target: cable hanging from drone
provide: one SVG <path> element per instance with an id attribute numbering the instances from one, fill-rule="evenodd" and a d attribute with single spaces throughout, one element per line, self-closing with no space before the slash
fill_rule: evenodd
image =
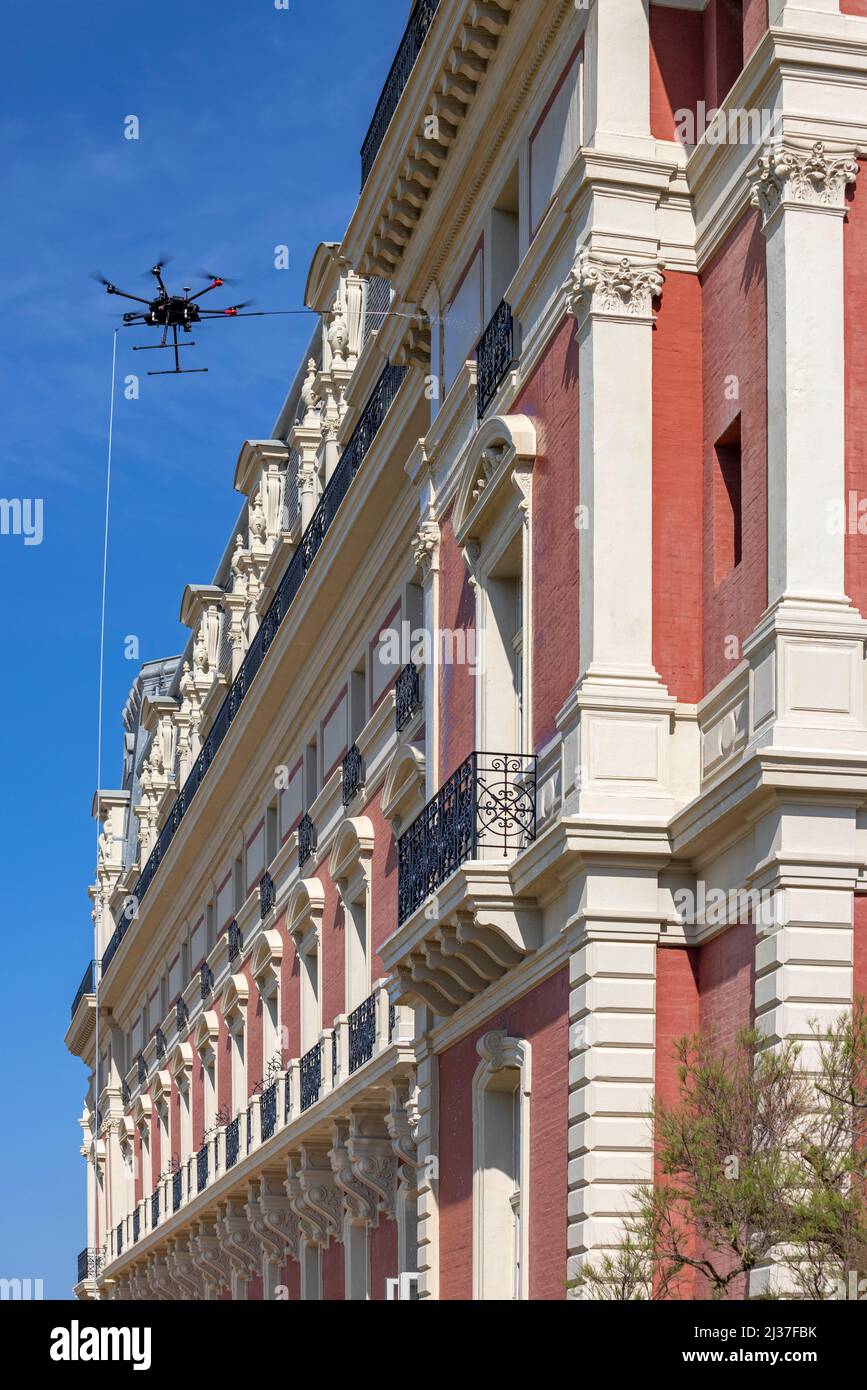
<path id="1" fill-rule="evenodd" d="M 168 350 L 174 353 L 174 367 L 164 371 L 149 371 L 147 375 L 198 374 L 207 372 L 208 368 L 194 369 L 181 367 L 179 353 L 181 348 L 195 347 L 195 341 L 179 342 L 178 332 L 189 334 L 195 324 L 226 318 L 261 316 L 294 311 L 264 311 L 244 312 L 253 301 L 247 301 L 220 308 L 200 304 L 202 297 L 229 283 L 220 276 L 201 271 L 201 277 L 211 282 L 193 295 L 191 287 L 183 287 L 181 294 L 171 294 L 164 281 L 162 271 L 170 259 L 164 256 L 148 272 L 155 278 L 158 287 L 156 296 L 148 299 L 125 292 L 99 274 L 93 276 L 105 286 L 107 294 L 118 296 L 146 306 L 143 310 L 124 312 L 123 317 L 124 326 L 132 326 L 138 324 L 162 328 L 162 337 L 159 343 L 135 346 L 133 351 L 154 350 Z"/>

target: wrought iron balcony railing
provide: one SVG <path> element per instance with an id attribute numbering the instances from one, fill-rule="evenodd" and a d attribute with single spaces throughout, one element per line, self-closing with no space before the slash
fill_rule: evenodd
<path id="1" fill-rule="evenodd" d="M 510 857 L 536 838 L 536 755 L 474 753 L 454 772 L 398 841 L 398 925 L 404 923 L 463 862 L 479 857 L 480 849 Z"/>
<path id="2" fill-rule="evenodd" d="M 155 1034 L 155 1048 L 158 1061 L 162 1061 L 166 1058 L 167 1046 L 166 1039 L 160 1027 L 158 1027 Z"/>
<path id="3" fill-rule="evenodd" d="M 79 1005 L 85 996 L 96 992 L 96 968 L 97 962 L 92 960 L 88 964 L 81 982 L 72 1002 L 71 1017 L 74 1018 Z"/>
<path id="4" fill-rule="evenodd" d="M 208 1183 L 209 1169 L 209 1145 L 207 1139 L 202 1145 L 196 1155 L 197 1177 L 197 1191 L 202 1192 Z"/>
<path id="5" fill-rule="evenodd" d="M 176 1026 L 179 1033 L 187 1027 L 189 1020 L 189 1012 L 188 1007 L 184 998 L 180 996 L 177 1001 L 176 1006 Z"/>
<path id="6" fill-rule="evenodd" d="M 122 1080 L 122 1102 L 125 1108 L 129 1107 L 131 1103 L 131 1092 L 129 1084 L 125 1078 Z"/>
<path id="7" fill-rule="evenodd" d="M 354 430 L 284 573 L 271 604 L 265 613 L 235 678 L 218 710 L 208 736 L 172 806 L 155 845 L 127 901 L 140 906 L 184 816 L 190 807 L 249 690 L 351 484 L 384 420 L 406 374 L 406 367 L 388 364 L 377 381 Z M 124 911 L 116 922 L 115 930 L 102 957 L 102 972 L 106 971 L 137 913 Z"/>
<path id="8" fill-rule="evenodd" d="M 118 1257 L 123 1254 L 123 1223 L 122 1221 L 117 1224 L 115 1238 L 115 1252 Z"/>
<path id="9" fill-rule="evenodd" d="M 226 1125 L 226 1168 L 228 1169 L 234 1166 L 238 1160 L 240 1148 L 240 1124 L 238 1116 Z"/>
<path id="10" fill-rule="evenodd" d="M 133 1221 L 132 1225 L 133 1229 L 133 1243 L 137 1243 L 139 1239 L 141 1228 L 141 1211 L 140 1207 L 136 1207 L 133 1213 Z"/>
<path id="11" fill-rule="evenodd" d="M 156 1229 L 159 1223 L 160 1211 L 160 1191 L 158 1187 L 152 1194 L 151 1199 L 151 1230 Z"/>
<path id="12" fill-rule="evenodd" d="M 143 1055 L 139 1054 L 137 1061 L 137 1073 L 139 1085 L 143 1088 L 147 1083 L 147 1067 Z"/>
<path id="13" fill-rule="evenodd" d="M 284 1078 L 284 1124 L 288 1123 L 291 1111 L 291 1095 L 290 1074 L 287 1069 Z"/>
<path id="14" fill-rule="evenodd" d="M 298 865 L 300 869 L 315 850 L 317 843 L 317 834 L 315 825 L 309 815 L 305 813 L 298 825 Z"/>
<path id="15" fill-rule="evenodd" d="M 399 671 L 395 686 L 395 714 L 396 730 L 398 734 L 409 723 L 421 702 L 419 670 L 411 661 Z"/>
<path id="16" fill-rule="evenodd" d="M 376 1030 L 376 994 L 374 993 L 362 1002 L 348 1017 L 348 1036 L 349 1072 L 353 1073 L 372 1058 L 375 1046 Z"/>
<path id="17" fill-rule="evenodd" d="M 213 973 L 208 963 L 203 961 L 200 972 L 200 993 L 203 1001 L 209 998 L 213 990 L 214 980 Z"/>
<path id="18" fill-rule="evenodd" d="M 262 1091 L 260 1099 L 260 1116 L 261 1138 L 263 1142 L 271 1137 L 275 1133 L 277 1122 L 277 1085 L 276 1081 Z"/>
<path id="19" fill-rule="evenodd" d="M 353 743 L 343 758 L 342 767 L 342 798 L 344 806 L 348 806 L 363 785 L 365 776 L 364 762 L 357 745 Z"/>
<path id="20" fill-rule="evenodd" d="M 266 870 L 261 879 L 259 885 L 260 913 L 260 919 L 264 920 L 274 907 L 275 899 L 275 887 L 271 875 Z"/>
<path id="21" fill-rule="evenodd" d="M 439 0 L 417 0 L 410 15 L 408 23 L 382 90 L 371 122 L 361 147 L 361 183 L 363 187 L 368 177 L 391 120 L 439 5 Z"/>
<path id="22" fill-rule="evenodd" d="M 515 343 L 514 322 L 510 305 L 502 300 L 482 334 L 477 347 L 477 417 L 481 419 L 515 360 Z"/>
<path id="23" fill-rule="evenodd" d="M 319 1099 L 322 1081 L 322 1050 L 321 1043 L 317 1042 L 299 1061 L 300 1083 L 300 1110 L 304 1111 Z"/>
<path id="24" fill-rule="evenodd" d="M 102 1265 L 102 1257 L 99 1250 L 92 1248 L 86 1248 L 78 1253 L 77 1264 L 78 1283 L 82 1283 L 89 1278 L 95 1278 L 100 1272 Z"/>
<path id="25" fill-rule="evenodd" d="M 230 963 L 237 959 L 241 953 L 243 945 L 243 940 L 241 931 L 236 920 L 233 919 L 228 928 L 228 958 Z"/>
<path id="26" fill-rule="evenodd" d="M 177 1212 L 180 1208 L 182 1199 L 182 1171 L 180 1169 L 173 1174 L 172 1181 L 172 1208 L 173 1212 Z"/>
<path id="27" fill-rule="evenodd" d="M 253 1132 L 252 1117 L 252 1106 L 248 1106 L 246 1114 L 246 1150 L 248 1154 L 252 1147 Z"/>

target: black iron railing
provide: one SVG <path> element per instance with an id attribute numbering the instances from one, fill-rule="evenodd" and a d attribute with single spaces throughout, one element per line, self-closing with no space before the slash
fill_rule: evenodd
<path id="1" fill-rule="evenodd" d="M 162 1061 L 165 1059 L 167 1048 L 166 1040 L 161 1028 L 158 1027 L 155 1034 L 155 1048 L 158 1061 Z"/>
<path id="2" fill-rule="evenodd" d="M 252 1147 L 253 1128 L 252 1121 L 252 1106 L 248 1106 L 246 1114 L 246 1150 L 248 1154 Z"/>
<path id="3" fill-rule="evenodd" d="M 175 1213 L 180 1209 L 182 1197 L 182 1170 L 179 1170 L 173 1174 L 172 1181 L 172 1209 Z"/>
<path id="4" fill-rule="evenodd" d="M 344 806 L 348 806 L 364 784 L 365 771 L 363 758 L 356 744 L 353 743 L 344 757 L 342 763 L 342 798 Z"/>
<path id="5" fill-rule="evenodd" d="M 84 997 L 90 994 L 94 994 L 96 990 L 96 966 L 97 962 L 93 960 L 89 962 L 72 1004 L 71 1017 L 74 1017 L 78 1007 Z"/>
<path id="6" fill-rule="evenodd" d="M 228 958 L 231 963 L 240 956 L 243 945 L 243 940 L 241 931 L 236 920 L 233 919 L 228 928 Z"/>
<path id="7" fill-rule="evenodd" d="M 291 1097 L 290 1074 L 287 1069 L 284 1078 L 284 1124 L 288 1122 L 291 1109 Z"/>
<path id="8" fill-rule="evenodd" d="M 382 326 L 389 311 L 391 302 L 391 285 L 389 280 L 383 277 L 373 276 L 367 280 L 367 296 L 365 308 L 364 337 L 365 342 L 371 333 L 378 331 Z"/>
<path id="9" fill-rule="evenodd" d="M 410 15 L 409 20 L 381 93 L 371 122 L 361 148 L 361 183 L 363 187 L 368 177 L 393 115 L 437 10 L 440 0 L 417 0 Z"/>
<path id="10" fill-rule="evenodd" d="M 200 972 L 200 993 L 203 1001 L 209 998 L 213 990 L 214 980 L 213 973 L 208 963 L 203 961 Z"/>
<path id="11" fill-rule="evenodd" d="M 137 1206 L 133 1213 L 133 1243 L 137 1243 L 140 1237 L 141 1225 L 141 1212 L 140 1207 Z"/>
<path id="12" fill-rule="evenodd" d="M 490 754 L 474 752 L 461 764 L 398 841 L 398 924 L 402 924 L 463 862 L 477 857 L 482 848 L 508 858 L 536 838 L 536 755 Z"/>
<path id="13" fill-rule="evenodd" d="M 196 1155 L 197 1177 L 197 1191 L 202 1192 L 208 1183 L 209 1169 L 209 1145 L 207 1139 L 202 1145 Z"/>
<path id="14" fill-rule="evenodd" d="M 396 729 L 399 733 L 410 721 L 421 703 L 419 669 L 411 662 L 400 670 L 395 683 L 395 714 Z"/>
<path id="15" fill-rule="evenodd" d="M 260 1112 L 261 1138 L 263 1142 L 271 1137 L 276 1130 L 277 1116 L 277 1085 L 276 1081 L 262 1091 L 260 1099 Z"/>
<path id="16" fill-rule="evenodd" d="M 151 1199 L 151 1230 L 156 1229 L 159 1223 L 160 1211 L 160 1191 L 158 1187 L 152 1194 Z"/>
<path id="17" fill-rule="evenodd" d="M 266 870 L 261 879 L 259 885 L 260 913 L 260 919 L 264 920 L 274 907 L 275 899 L 275 889 L 273 881 L 270 874 Z"/>
<path id="18" fill-rule="evenodd" d="M 321 1043 L 316 1043 L 300 1060 L 299 1066 L 300 1076 L 300 1108 L 302 1112 L 319 1099 L 322 1081 L 322 1054 Z"/>
<path id="19" fill-rule="evenodd" d="M 392 1044 L 396 1023 L 396 1007 L 395 1003 L 390 1001 L 389 1005 L 388 1028 L 388 1041 Z"/>
<path id="20" fill-rule="evenodd" d="M 147 1080 L 147 1069 L 144 1057 L 141 1053 L 137 1060 L 137 1073 L 139 1085 L 142 1087 L 146 1086 Z"/>
<path id="21" fill-rule="evenodd" d="M 238 1116 L 226 1125 L 226 1168 L 228 1169 L 234 1166 L 238 1160 L 240 1148 L 240 1124 Z"/>
<path id="22" fill-rule="evenodd" d="M 182 996 L 178 998 L 176 1005 L 176 1026 L 179 1033 L 187 1027 L 189 1020 L 189 1011 L 185 1000 Z"/>
<path id="23" fill-rule="evenodd" d="M 502 300 L 482 334 L 477 347 L 477 415 L 480 420 L 515 360 L 515 343 L 514 322 L 510 305 Z"/>
<path id="24" fill-rule="evenodd" d="M 331 1075 L 332 1087 L 334 1087 L 336 1080 L 338 1068 L 338 1033 L 337 1029 L 333 1029 L 331 1033 Z"/>
<path id="25" fill-rule="evenodd" d="M 122 1084 L 122 1102 L 125 1108 L 129 1107 L 131 1103 L 131 1093 L 129 1084 L 126 1079 L 123 1079 Z"/>
<path id="26" fill-rule="evenodd" d="M 121 1220 L 116 1227 L 115 1252 L 118 1257 L 123 1254 L 123 1223 Z"/>
<path id="27" fill-rule="evenodd" d="M 305 813 L 298 825 L 298 865 L 300 870 L 315 850 L 317 843 L 317 833 L 315 825 L 309 815 Z"/>
<path id="28" fill-rule="evenodd" d="M 86 1248 L 78 1253 L 77 1262 L 78 1284 L 89 1278 L 95 1278 L 100 1272 L 102 1265 L 102 1256 L 99 1250 L 92 1248 Z"/>
<path id="29" fill-rule="evenodd" d="M 372 1058 L 374 1051 L 376 1031 L 376 995 L 372 994 L 359 1005 L 348 1017 L 348 1034 L 349 1072 L 352 1073 Z"/>
<path id="30" fill-rule="evenodd" d="M 388 364 L 374 387 L 357 424 L 326 487 L 245 656 L 237 675 L 218 710 L 208 736 L 172 806 L 158 839 L 127 901 L 135 910 L 122 912 L 101 962 L 103 972 L 107 969 L 138 910 L 184 816 L 189 809 L 293 601 L 356 474 L 394 399 L 407 371 L 403 366 Z"/>

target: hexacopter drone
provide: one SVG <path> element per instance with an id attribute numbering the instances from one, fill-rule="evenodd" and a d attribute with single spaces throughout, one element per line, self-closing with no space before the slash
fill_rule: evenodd
<path id="1" fill-rule="evenodd" d="M 100 275 L 94 277 L 105 286 L 106 292 L 147 306 L 143 311 L 128 311 L 123 314 L 124 325 L 139 323 L 163 328 L 161 343 L 134 347 L 133 351 L 170 349 L 174 351 L 175 366 L 170 370 L 148 372 L 149 375 L 186 374 L 207 372 L 209 368 L 185 369 L 180 366 L 179 348 L 196 346 L 194 342 L 178 343 L 178 329 L 189 335 L 194 324 L 227 317 L 236 317 L 246 306 L 246 302 L 223 308 L 207 308 L 197 302 L 205 295 L 226 283 L 223 278 L 205 273 L 204 277 L 211 282 L 195 294 L 191 294 L 192 287 L 183 287 L 182 294 L 170 294 L 163 280 L 162 271 L 169 258 L 163 257 L 150 271 L 157 281 L 158 294 L 150 300 L 124 292 Z M 171 329 L 172 341 L 167 340 Z"/>

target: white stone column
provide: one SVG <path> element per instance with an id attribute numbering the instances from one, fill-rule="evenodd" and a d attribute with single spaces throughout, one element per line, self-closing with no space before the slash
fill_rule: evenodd
<path id="1" fill-rule="evenodd" d="M 854 181 L 858 169 L 853 150 L 832 150 L 819 141 L 798 143 L 787 138 L 766 148 L 752 177 L 752 201 L 762 212 L 767 245 L 768 495 L 768 608 L 743 648 L 750 665 L 750 740 L 755 744 L 843 751 L 862 745 L 865 728 L 863 654 L 867 627 L 844 593 L 845 524 L 843 227 L 847 185 Z"/>
<path id="2" fill-rule="evenodd" d="M 417 1045 L 417 1112 L 408 1114 L 420 1165 L 417 1177 L 417 1262 L 419 1299 L 437 1299 L 439 1295 L 439 1234 L 438 1219 L 439 1155 L 438 1060 L 424 1037 Z M 426 1009 L 421 1012 L 430 1016 Z"/>
<path id="3" fill-rule="evenodd" d="M 570 957 L 569 1066 L 568 1268 L 571 1276 L 588 1260 L 617 1245 L 623 1233 L 623 1217 L 634 1207 L 635 1185 L 653 1180 L 653 1142 L 650 1112 L 653 1100 L 655 1064 L 655 970 L 658 930 L 656 872 L 629 876 L 612 869 L 589 873 L 582 887 L 583 906 L 576 924 L 577 944 Z"/>
<path id="4" fill-rule="evenodd" d="M 423 591 L 423 627 L 429 638 L 431 661 L 423 673 L 423 690 L 425 725 L 426 776 L 425 799 L 432 799 L 439 785 L 439 644 L 437 637 L 439 618 L 439 555 L 440 533 L 439 525 L 430 514 L 422 522 L 413 539 L 413 554 Z"/>
<path id="5" fill-rule="evenodd" d="M 599 148 L 628 149 L 634 146 L 636 140 L 650 141 L 650 77 L 649 0 L 595 0 L 589 13 L 585 41 L 585 122 L 584 143 Z"/>

